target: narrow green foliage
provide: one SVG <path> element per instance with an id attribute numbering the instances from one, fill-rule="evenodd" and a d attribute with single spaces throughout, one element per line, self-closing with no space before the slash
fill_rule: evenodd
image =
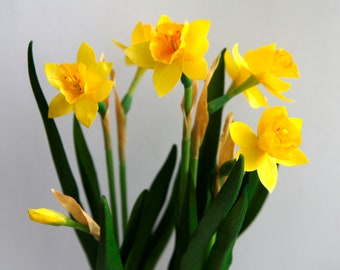
<path id="1" fill-rule="evenodd" d="M 130 252 L 125 265 L 125 270 L 132 270 L 139 269 L 144 263 L 144 256 L 147 245 L 152 229 L 161 209 L 162 209 L 167 193 L 168 189 L 175 165 L 176 161 L 176 155 L 177 151 L 175 146 L 173 146 L 167 159 L 161 169 L 157 175 L 150 188 L 149 193 L 144 202 L 140 222 L 137 231 L 135 241 Z"/>
<path id="2" fill-rule="evenodd" d="M 48 118 L 48 105 L 41 88 L 37 76 L 33 56 L 33 42 L 31 41 L 28 47 L 28 69 L 31 86 L 43 121 L 49 144 L 51 153 L 61 186 L 64 194 L 72 197 L 80 203 L 78 189 L 75 180 L 68 162 L 66 154 L 56 125 L 53 119 Z M 82 232 L 76 231 L 78 237 L 86 253 L 90 265 L 94 268 L 95 264 L 97 249 L 97 243 L 92 236 Z"/>
<path id="3" fill-rule="evenodd" d="M 179 223 L 176 227 L 176 236 L 175 249 L 172 257 L 170 262 L 169 269 L 179 269 L 180 262 L 183 254 L 186 250 L 188 246 L 189 240 L 197 226 L 198 221 L 197 220 L 197 212 L 196 195 L 193 180 L 190 178 L 187 184 L 186 189 L 182 210 Z"/>
<path id="4" fill-rule="evenodd" d="M 148 190 L 144 190 L 139 196 L 136 201 L 132 209 L 130 217 L 128 221 L 127 227 L 125 233 L 124 231 L 124 236 L 123 243 L 120 249 L 121 257 L 124 264 L 128 256 L 136 237 L 137 230 L 139 226 L 143 207 L 145 200 L 148 195 L 149 191 Z"/>
<path id="5" fill-rule="evenodd" d="M 248 196 L 249 205 L 247 213 L 244 222 L 243 226 L 240 233 L 244 232 L 254 220 L 260 211 L 269 193 L 259 180 L 257 173 L 257 171 L 251 171 L 253 172 L 248 172 L 245 174 L 243 187 L 242 188 L 242 193 L 246 192 Z"/>
<path id="6" fill-rule="evenodd" d="M 215 171 L 217 152 L 221 126 L 222 109 L 209 116 L 209 121 L 204 139 L 200 149 L 197 179 L 196 193 L 197 193 L 198 218 L 201 219 L 206 209 L 208 204 L 210 188 L 212 185 L 213 177 L 212 177 Z M 209 102 L 223 95 L 224 93 L 225 70 L 223 61 L 224 57 L 225 49 L 221 53 L 218 65 L 209 84 L 208 89 L 207 101 Z"/>
<path id="7" fill-rule="evenodd" d="M 217 233 L 215 244 L 210 252 L 208 260 L 204 269 L 224 270 L 228 269 L 229 265 L 227 265 L 230 260 L 231 263 L 231 256 L 233 247 L 243 223 L 246 214 L 248 203 L 248 199 L 247 194 L 243 193 L 239 199 L 238 199 L 229 213 L 223 220 L 218 228 Z"/>
<path id="8" fill-rule="evenodd" d="M 205 258 L 210 239 L 212 238 L 223 219 L 229 212 L 237 198 L 242 184 L 244 162 L 242 154 L 235 165 L 228 179 L 212 202 L 201 220 L 190 241 L 188 247 L 181 260 L 180 270 L 201 270 L 205 262 Z"/>
<path id="9" fill-rule="evenodd" d="M 99 220 L 99 215 L 101 207 L 101 194 L 97 176 L 93 161 L 78 120 L 74 116 L 74 121 L 73 130 L 75 150 L 76 156 L 81 177 L 87 200 L 89 204 L 93 218 L 97 221 Z"/>
<path id="10" fill-rule="evenodd" d="M 102 219 L 100 224 L 101 230 L 98 251 L 97 259 L 96 270 L 123 270 L 122 262 L 120 256 L 119 249 L 117 244 L 112 221 L 112 216 L 106 199 L 103 195 L 102 200 Z"/>
<path id="11" fill-rule="evenodd" d="M 158 260 L 165 248 L 169 240 L 174 228 L 174 212 L 175 214 L 174 204 L 173 200 L 171 200 L 161 220 L 148 242 L 148 245 L 146 249 L 145 262 L 143 266 L 143 270 L 151 270 L 155 269 L 155 266 Z"/>

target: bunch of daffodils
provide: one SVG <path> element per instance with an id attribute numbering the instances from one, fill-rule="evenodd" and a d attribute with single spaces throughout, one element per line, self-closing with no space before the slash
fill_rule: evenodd
<path id="1" fill-rule="evenodd" d="M 59 93 L 47 104 L 36 74 L 31 42 L 28 49 L 28 66 L 31 84 L 47 134 L 53 159 L 63 193 L 52 189 L 52 193 L 70 215 L 44 208 L 28 210 L 29 218 L 43 224 L 74 227 L 92 269 L 154 269 L 171 236 L 175 237 L 172 256 L 169 260 L 169 269 L 228 269 L 232 262 L 233 249 L 237 239 L 249 226 L 260 211 L 268 195 L 275 189 L 278 179 L 278 165 L 295 166 L 308 163 L 308 159 L 299 147 L 302 141 L 302 119 L 288 116 L 287 108 L 283 106 L 271 107 L 263 92 L 263 88 L 275 97 L 285 102 L 292 101 L 283 94 L 292 86 L 281 78 L 299 78 L 298 67 L 289 52 L 273 43 L 247 52 L 242 56 L 239 51 L 239 45 L 235 44 L 231 51 L 223 49 L 210 67 L 204 57 L 209 47 L 208 34 L 210 27 L 210 20 L 186 21 L 182 23 L 173 22 L 168 16 L 162 15 L 155 26 L 138 22 L 132 33 L 131 45 L 126 45 L 116 40 L 112 42 L 125 53 L 126 64 L 136 67 L 136 72 L 129 88 L 121 100 L 116 87 L 112 61 L 106 62 L 103 55 L 98 60 L 92 48 L 85 42 L 81 43 L 75 63 L 45 63 L 45 73 L 48 81 Z M 152 70 L 154 89 L 159 97 L 164 97 L 180 82 L 183 86 L 183 100 L 180 106 L 183 114 L 182 132 L 182 142 L 178 156 L 176 144 L 173 146 L 150 186 L 139 194 L 130 209 L 127 202 L 126 173 L 128 162 L 125 157 L 126 135 L 126 121 L 138 83 L 146 70 Z M 92 158 L 83 133 L 92 125 L 98 115 L 103 128 L 108 184 L 109 190 L 102 192 Z M 255 133 L 246 123 L 234 120 L 234 114 L 230 112 L 224 120 L 222 110 L 232 99 L 242 92 L 251 107 L 260 110 L 264 108 Z M 82 185 L 75 179 L 54 118 L 74 112 L 73 132 L 76 157 Z M 117 153 L 113 151 L 110 128 L 110 97 L 114 96 L 118 146 Z M 84 210 L 80 201 L 80 190 L 84 192 L 89 208 L 89 214 Z M 225 73 L 230 77 L 230 86 L 226 88 Z M 115 153 L 118 157 L 118 165 L 113 161 Z M 115 170 L 117 165 L 119 169 L 117 181 Z M 119 203 L 117 197 L 117 186 L 119 186 Z M 202 86 L 199 91 L 199 80 Z"/>

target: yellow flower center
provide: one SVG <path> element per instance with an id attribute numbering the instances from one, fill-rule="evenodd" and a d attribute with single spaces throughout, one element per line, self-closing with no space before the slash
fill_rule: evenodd
<path id="1" fill-rule="evenodd" d="M 72 104 L 78 100 L 84 95 L 85 91 L 85 82 L 86 66 L 80 62 L 76 64 L 61 64 L 59 69 L 60 73 L 59 75 L 59 79 L 62 85 L 60 91 L 65 97 L 66 101 Z"/>
<path id="2" fill-rule="evenodd" d="M 150 44 L 150 48 L 152 57 L 157 61 L 167 64 L 171 64 L 173 60 L 177 58 L 185 45 L 185 43 L 183 39 L 184 29 L 187 29 L 186 25 L 174 23 L 165 23 L 160 25 L 157 25 L 155 31 L 155 35 Z"/>
<path id="3" fill-rule="evenodd" d="M 271 156 L 278 159 L 285 160 L 289 159 L 292 155 L 292 151 L 296 149 L 300 145 L 301 141 L 301 134 L 298 128 L 294 124 L 290 122 L 289 118 L 283 114 L 275 116 L 272 120 L 266 127 L 259 135 L 258 141 L 258 145 L 260 149 L 266 152 Z"/>

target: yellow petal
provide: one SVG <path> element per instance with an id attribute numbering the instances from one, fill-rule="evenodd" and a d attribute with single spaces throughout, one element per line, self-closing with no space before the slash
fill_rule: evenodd
<path id="1" fill-rule="evenodd" d="M 95 62 L 96 61 L 96 57 L 94 52 L 92 48 L 85 42 L 83 42 L 80 47 L 78 51 L 77 62 L 78 63 L 82 63 L 87 66 L 88 66 Z"/>
<path id="2" fill-rule="evenodd" d="M 230 124 L 230 134 L 234 142 L 238 145 L 242 147 L 250 147 L 257 146 L 257 136 L 249 126 L 242 122 L 235 122 Z"/>
<path id="3" fill-rule="evenodd" d="M 168 16 L 163 14 L 163 16 L 162 14 L 159 20 L 158 19 L 157 25 L 159 25 L 167 23 L 172 23 L 172 21 Z"/>
<path id="4" fill-rule="evenodd" d="M 48 117 L 51 118 L 58 117 L 69 113 L 73 110 L 73 106 L 67 102 L 64 96 L 65 95 L 59 94 L 58 95 L 54 97 L 50 103 L 48 113 Z"/>
<path id="5" fill-rule="evenodd" d="M 292 124 L 293 123 L 296 128 L 300 131 L 301 131 L 303 123 L 303 119 L 301 118 L 291 118 L 290 116 L 289 120 Z"/>
<path id="6" fill-rule="evenodd" d="M 278 176 L 278 173 L 277 166 L 273 159 L 272 159 L 268 156 L 267 156 L 257 170 L 259 178 L 264 187 L 271 193 L 274 189 L 276 185 Z"/>
<path id="7" fill-rule="evenodd" d="M 159 97 L 161 97 L 165 95 L 171 91 L 175 86 L 180 79 L 182 72 L 180 67 L 178 63 L 176 61 L 171 64 L 172 65 L 158 64 L 154 72 L 153 76 L 153 80 L 156 91 Z"/>
<path id="8" fill-rule="evenodd" d="M 58 73 L 58 65 L 53 63 L 47 63 L 44 65 L 45 71 L 45 73 L 48 80 L 50 84 L 54 87 L 59 90 L 60 88 L 59 77 L 57 73 Z"/>
<path id="9" fill-rule="evenodd" d="M 263 46 L 255 50 L 248 50 L 243 59 L 247 62 L 250 69 L 252 73 L 256 76 L 260 76 L 267 71 L 268 71 L 272 64 L 274 56 L 276 45 L 277 44 L 273 43 L 265 46 Z"/>
<path id="10" fill-rule="evenodd" d="M 198 60 L 198 59 L 203 57 L 203 56 L 206 52 L 209 46 L 209 43 L 207 37 L 209 31 L 210 25 L 210 21 L 208 20 L 196 20 L 189 24 L 189 28 L 186 36 L 184 42 L 185 40 L 184 58 L 187 60 L 193 61 Z"/>
<path id="11" fill-rule="evenodd" d="M 116 40 L 112 40 L 113 43 L 118 47 L 124 50 L 129 46 L 127 46 L 125 45 Z"/>
<path id="12" fill-rule="evenodd" d="M 89 97 L 93 100 L 97 102 L 100 102 L 105 100 L 110 94 L 112 90 L 113 85 L 114 85 L 113 81 L 109 80 L 105 80 L 98 84 L 89 85 L 87 91 Z"/>
<path id="13" fill-rule="evenodd" d="M 263 95 L 259 89 L 260 88 L 254 87 L 252 87 L 243 92 L 251 107 L 256 108 L 258 108 L 262 106 L 264 107 L 268 107 L 267 98 L 263 96 Z"/>
<path id="14" fill-rule="evenodd" d="M 113 63 L 111 62 L 97 62 L 88 66 L 86 72 L 86 83 L 91 82 L 96 82 L 106 80 L 108 76 L 112 69 Z"/>
<path id="15" fill-rule="evenodd" d="M 249 70 L 249 68 L 248 64 L 245 60 L 240 54 L 238 49 L 238 45 L 240 44 L 237 43 L 235 44 L 234 45 L 232 51 L 233 56 L 235 61 L 239 67 L 244 67 L 244 68 Z"/>
<path id="16" fill-rule="evenodd" d="M 289 52 L 283 49 L 277 49 L 275 52 L 273 62 L 269 72 L 274 74 L 278 77 L 289 78 L 299 78 L 299 72 L 297 66 L 293 61 L 293 58 Z"/>
<path id="17" fill-rule="evenodd" d="M 130 46 L 124 50 L 127 56 L 132 62 L 141 67 L 147 69 L 154 69 L 156 65 L 156 63 L 152 57 L 149 46 L 150 46 L 150 42 L 146 42 L 142 43 Z"/>
<path id="18" fill-rule="evenodd" d="M 225 68 L 230 78 L 235 81 L 238 76 L 240 69 L 239 65 L 235 62 L 229 50 L 226 50 L 225 55 L 224 53 Z"/>
<path id="19" fill-rule="evenodd" d="M 237 155 L 238 155 L 242 154 L 244 157 L 244 170 L 247 171 L 252 171 L 256 170 L 263 161 L 265 157 L 266 153 L 262 151 L 256 146 L 252 146 L 254 147 L 241 147 L 239 150 Z"/>
<path id="20" fill-rule="evenodd" d="M 287 160 L 277 160 L 277 164 L 278 163 L 285 166 L 296 166 L 309 163 L 309 161 L 306 155 L 299 149 L 294 149 L 296 150 L 292 150 L 290 154 L 291 154 L 291 158 Z"/>
<path id="21" fill-rule="evenodd" d="M 44 224 L 57 226 L 66 225 L 69 218 L 63 214 L 59 212 L 49 209 L 43 208 L 39 208 L 41 209 L 28 209 L 28 213 L 31 220 L 40 223 Z"/>
<path id="22" fill-rule="evenodd" d="M 94 101 L 86 98 L 82 98 L 74 104 L 74 109 L 76 117 L 80 123 L 84 125 L 89 128 L 95 119 L 98 110 L 98 106 L 97 102 Z"/>
<path id="23" fill-rule="evenodd" d="M 206 79 L 207 74 L 208 70 L 208 65 L 205 59 L 203 58 L 200 59 L 196 61 L 184 61 L 183 64 L 182 69 L 184 74 L 189 78 L 193 80 L 202 80 Z"/>
<path id="24" fill-rule="evenodd" d="M 267 127 L 271 125 L 272 121 L 275 117 L 284 114 L 282 115 L 288 116 L 287 108 L 283 106 L 275 106 L 270 108 L 269 108 L 263 112 L 258 123 L 258 127 L 257 130 L 258 134 L 262 134 Z"/>
<path id="25" fill-rule="evenodd" d="M 288 90 L 291 86 L 291 84 L 287 82 L 281 80 L 277 78 L 274 74 L 268 73 L 265 74 L 265 75 L 260 78 L 259 79 L 262 84 L 271 91 L 271 90 L 277 92 L 284 92 Z"/>
<path id="26" fill-rule="evenodd" d="M 135 27 L 133 31 L 131 39 L 132 45 L 135 45 L 143 42 L 150 41 L 153 35 L 154 35 L 154 31 L 153 27 L 149 24 L 144 24 L 141 22 L 139 22 Z"/>

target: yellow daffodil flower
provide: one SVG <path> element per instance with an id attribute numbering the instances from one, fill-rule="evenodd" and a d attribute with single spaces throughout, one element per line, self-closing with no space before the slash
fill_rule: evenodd
<path id="1" fill-rule="evenodd" d="M 100 236 L 100 227 L 82 208 L 72 197 L 62 194 L 52 188 L 52 192 L 60 204 L 71 214 L 74 219 L 54 210 L 44 208 L 34 209 L 28 209 L 28 213 L 31 220 L 43 224 L 57 226 L 66 226 L 70 227 L 89 233 L 99 242 Z"/>
<path id="2" fill-rule="evenodd" d="M 180 79 L 183 72 L 189 79 L 196 80 L 201 80 L 206 78 L 208 67 L 206 60 L 203 57 L 207 50 L 209 45 L 207 36 L 210 26 L 210 21 L 206 20 L 197 20 L 190 23 L 186 21 L 182 24 L 174 23 L 167 15 L 162 15 L 159 20 L 155 28 L 155 32 L 150 41 L 139 43 L 126 48 L 125 52 L 129 59 L 137 65 L 143 68 L 154 70 L 153 78 L 154 86 L 158 95 L 161 97 L 169 93 Z"/>
<path id="3" fill-rule="evenodd" d="M 238 44 L 235 44 L 232 51 L 232 55 L 228 50 L 225 54 L 225 63 L 227 72 L 236 86 L 240 85 L 251 76 L 255 76 L 258 81 L 272 94 L 279 99 L 286 101 L 293 101 L 281 94 L 288 90 L 292 86 L 288 83 L 279 79 L 280 78 L 299 78 L 299 74 L 297 66 L 293 61 L 291 54 L 287 51 L 283 49 L 276 49 L 276 44 L 274 43 L 259 48 L 255 50 L 248 50 L 243 59 L 238 50 Z M 267 100 L 256 86 L 254 86 L 243 92 L 245 95 L 250 105 L 255 108 L 262 106 L 268 106 Z"/>
<path id="4" fill-rule="evenodd" d="M 98 109 L 98 103 L 104 100 L 109 96 L 113 86 L 113 82 L 107 78 L 112 68 L 113 63 L 107 62 L 96 62 L 96 57 L 94 52 L 90 46 L 85 42 L 81 44 L 78 52 L 77 63 L 70 64 L 68 63 L 57 64 L 53 63 L 49 63 L 45 64 L 45 71 L 47 78 L 51 85 L 61 92 L 51 101 L 49 108 L 48 115 L 49 118 L 60 117 L 74 110 L 77 120 L 87 127 L 90 127 L 96 116 Z"/>
<path id="5" fill-rule="evenodd" d="M 48 225 L 60 226 L 65 225 L 67 224 L 70 217 L 67 216 L 59 212 L 49 209 L 43 208 L 39 208 L 41 209 L 28 209 L 28 213 L 31 220 L 40 223 Z"/>
<path id="6" fill-rule="evenodd" d="M 258 136 L 253 132 L 249 126 L 241 122 L 235 122 L 230 124 L 230 133 L 233 140 L 240 148 L 237 155 L 242 154 L 245 159 L 245 171 L 252 171 L 257 170 L 259 178 L 268 191 L 272 192 L 276 185 L 278 175 L 277 164 L 288 166 L 295 166 L 308 163 L 308 159 L 302 151 L 298 148 L 301 143 L 301 137 L 302 119 L 298 118 L 289 118 L 285 107 L 272 107 L 263 113 L 258 124 Z"/>
<path id="7" fill-rule="evenodd" d="M 131 45 L 135 45 L 150 41 L 154 35 L 155 31 L 151 24 L 144 24 L 140 21 L 135 27 L 132 33 L 131 40 Z M 128 46 L 125 45 L 113 39 L 113 43 L 122 49 L 125 50 Z M 127 55 L 125 59 L 126 63 L 126 64 L 130 65 L 134 64 L 129 58 Z"/>

